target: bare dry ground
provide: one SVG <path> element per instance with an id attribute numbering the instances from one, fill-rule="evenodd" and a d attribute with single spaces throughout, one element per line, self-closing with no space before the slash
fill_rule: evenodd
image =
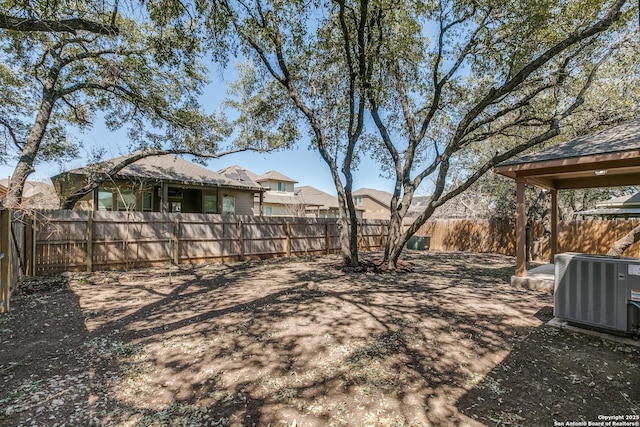
<path id="1" fill-rule="evenodd" d="M 507 281 L 513 272 L 514 258 L 485 254 L 407 251 L 407 258 L 415 269 L 408 273 L 346 273 L 335 268 L 339 258 L 283 259 L 185 267 L 170 272 L 167 268 L 50 277 L 22 284 L 22 294 L 13 299 L 13 311 L 0 317 L 0 426 L 162 426 L 166 425 L 241 426 L 405 426 L 504 425 L 551 426 L 569 422 L 597 422 L 604 416 L 622 416 L 634 424 L 640 411 L 640 353 L 637 348 L 543 326 L 552 314 L 552 295 L 509 287 Z"/>

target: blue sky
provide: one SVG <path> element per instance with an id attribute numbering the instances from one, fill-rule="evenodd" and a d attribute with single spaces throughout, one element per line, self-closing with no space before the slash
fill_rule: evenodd
<path id="1" fill-rule="evenodd" d="M 309 185 L 331 194 L 336 193 L 328 167 L 317 152 L 308 148 L 308 142 L 303 141 L 292 149 L 270 153 L 238 153 L 208 162 L 208 168 L 215 171 L 234 164 L 241 166 L 257 174 L 261 174 L 270 170 L 276 170 L 298 181 L 298 186 Z M 104 147 L 106 158 L 127 154 L 127 138 L 125 130 L 114 132 L 107 130 L 101 120 L 97 120 L 92 128 L 82 133 L 75 132 L 76 138 L 81 142 L 80 157 L 61 165 L 55 162 L 43 163 L 36 166 L 36 170 L 28 180 L 45 180 L 63 171 L 83 166 L 87 163 L 87 158 L 93 147 Z M 388 191 L 393 189 L 392 181 L 380 177 L 380 166 L 370 159 L 363 156 L 360 166 L 354 173 L 354 189 L 365 187 Z M 226 91 L 225 87 L 229 79 L 235 78 L 235 71 L 231 67 L 222 73 L 218 70 L 213 70 L 210 74 L 211 83 L 207 87 L 202 96 L 202 103 L 206 110 L 212 111 L 219 108 Z M 14 163 L 7 165 L 0 165 L 0 178 L 10 177 L 16 164 Z"/>

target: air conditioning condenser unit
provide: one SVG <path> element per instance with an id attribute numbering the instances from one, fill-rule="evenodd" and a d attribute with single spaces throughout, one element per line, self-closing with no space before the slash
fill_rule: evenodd
<path id="1" fill-rule="evenodd" d="M 571 253 L 563 253 L 555 256 L 554 315 L 568 322 L 626 334 L 640 334 L 640 259 Z"/>

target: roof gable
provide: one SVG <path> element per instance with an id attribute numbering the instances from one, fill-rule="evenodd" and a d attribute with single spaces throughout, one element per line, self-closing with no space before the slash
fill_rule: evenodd
<path id="1" fill-rule="evenodd" d="M 372 189 L 368 188 L 362 188 L 357 190 L 352 193 L 353 196 L 367 196 L 382 204 L 387 208 L 390 204 L 393 196 L 391 193 L 381 190 Z"/>
<path id="2" fill-rule="evenodd" d="M 271 170 L 255 178 L 254 180 L 259 183 L 266 181 L 279 181 L 286 182 L 295 183 L 299 182 L 277 171 Z"/>
<path id="3" fill-rule="evenodd" d="M 301 186 L 296 189 L 296 195 L 300 197 L 305 204 L 319 206 L 324 209 L 330 209 L 332 208 L 337 209 L 339 205 L 337 197 L 331 195 L 311 186 Z"/>

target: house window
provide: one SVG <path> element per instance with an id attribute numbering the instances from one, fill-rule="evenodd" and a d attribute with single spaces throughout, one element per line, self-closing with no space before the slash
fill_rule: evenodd
<path id="1" fill-rule="evenodd" d="M 118 193 L 118 199 L 117 203 L 118 211 L 128 211 L 135 210 L 135 201 L 136 203 L 134 191 L 130 190 L 123 190 Z"/>
<path id="2" fill-rule="evenodd" d="M 277 185 L 277 191 L 285 192 L 286 190 L 286 183 L 282 182 L 278 182 Z"/>
<path id="3" fill-rule="evenodd" d="M 265 207 L 265 215 L 267 216 L 271 216 L 272 214 L 272 207 Z"/>
<path id="4" fill-rule="evenodd" d="M 208 213 L 213 214 L 218 213 L 217 204 L 217 197 L 214 193 L 213 195 L 205 195 L 204 198 L 204 213 Z"/>
<path id="5" fill-rule="evenodd" d="M 362 206 L 363 204 L 363 196 L 355 196 L 354 198 L 356 207 L 357 206 Z"/>
<path id="6" fill-rule="evenodd" d="M 223 201 L 223 213 L 226 214 L 234 214 L 235 212 L 235 200 L 233 196 L 224 196 Z"/>
<path id="7" fill-rule="evenodd" d="M 151 192 L 143 192 L 142 195 L 142 210 L 145 212 L 152 212 L 153 210 L 153 193 Z"/>
<path id="8" fill-rule="evenodd" d="M 111 190 L 101 189 L 98 193 L 98 209 L 96 210 L 103 211 L 113 211 L 113 194 Z"/>

